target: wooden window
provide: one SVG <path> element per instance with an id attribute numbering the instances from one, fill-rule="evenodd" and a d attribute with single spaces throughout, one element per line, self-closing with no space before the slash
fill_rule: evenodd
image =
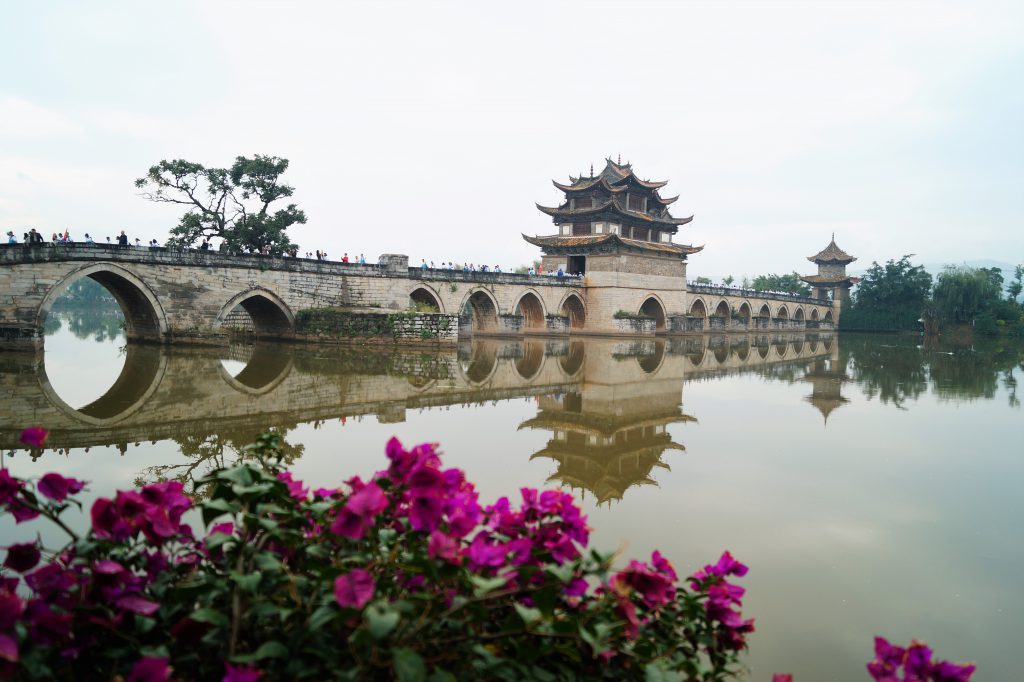
<path id="1" fill-rule="evenodd" d="M 643 210 L 643 197 L 631 194 L 628 194 L 628 210 L 641 211 Z"/>
<path id="2" fill-rule="evenodd" d="M 574 203 L 575 210 L 583 209 L 592 207 L 592 201 L 591 197 L 578 197 L 574 199 Z"/>
<path id="3" fill-rule="evenodd" d="M 591 223 L 587 222 L 588 223 L 573 223 L 572 235 L 576 236 L 589 235 L 591 234 Z"/>
<path id="4" fill-rule="evenodd" d="M 633 227 L 633 239 L 645 241 L 649 240 L 649 229 L 647 228 Z"/>

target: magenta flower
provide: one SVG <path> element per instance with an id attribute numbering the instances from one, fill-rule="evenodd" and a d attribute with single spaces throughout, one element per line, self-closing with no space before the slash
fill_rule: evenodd
<path id="1" fill-rule="evenodd" d="M 434 530 L 430 535 L 428 543 L 428 555 L 432 558 L 441 558 L 450 562 L 457 563 L 459 558 L 458 555 L 458 544 L 457 540 L 445 534 L 438 530 Z"/>
<path id="2" fill-rule="evenodd" d="M 167 658 L 163 657 L 145 657 L 135 663 L 124 682 L 163 682 L 170 679 L 171 669 Z"/>
<path id="3" fill-rule="evenodd" d="M 350 496 L 336 518 L 332 523 L 330 530 L 334 533 L 352 539 L 361 539 L 373 524 L 373 517 L 385 510 L 388 505 L 388 499 L 379 486 L 371 482 Z"/>
<path id="4" fill-rule="evenodd" d="M 308 498 L 309 491 L 309 487 L 304 487 L 302 481 L 293 478 L 292 472 L 282 472 L 277 475 L 277 479 L 285 483 L 291 497 L 297 500 L 303 501 Z"/>
<path id="5" fill-rule="evenodd" d="M 48 437 L 48 432 L 43 426 L 31 426 L 23 430 L 20 435 L 20 442 L 31 448 L 37 449 L 43 447 Z"/>
<path id="6" fill-rule="evenodd" d="M 0 634 L 0 658 L 11 663 L 19 663 L 19 654 L 17 642 L 14 638 L 6 634 Z"/>
<path id="7" fill-rule="evenodd" d="M 772 677 L 772 682 L 793 682 L 793 674 L 787 674 L 775 673 Z"/>
<path id="8" fill-rule="evenodd" d="M 81 491 L 85 487 L 85 482 L 72 478 L 66 478 L 56 473 L 47 473 L 40 480 L 37 485 L 38 492 L 43 495 L 58 502 L 62 501 L 70 494 L 75 494 Z"/>
<path id="9" fill-rule="evenodd" d="M 262 672 L 254 668 L 242 666 L 235 667 L 229 663 L 225 663 L 225 674 L 221 682 L 258 682 L 262 676 Z"/>
<path id="10" fill-rule="evenodd" d="M 23 488 L 24 484 L 21 480 L 11 476 L 7 469 L 0 469 L 0 504 L 7 504 L 15 500 L 20 492 Z"/>
<path id="11" fill-rule="evenodd" d="M 148 600 L 139 595 L 123 595 L 115 601 L 115 605 L 121 608 L 136 614 L 148 616 L 156 613 L 159 609 L 159 604 L 155 602 Z"/>
<path id="12" fill-rule="evenodd" d="M 360 609 L 372 599 L 375 592 L 375 583 L 371 575 L 363 569 L 354 569 L 349 573 L 338 576 L 335 581 L 334 592 L 337 603 L 344 608 L 353 608 Z"/>
<path id="13" fill-rule="evenodd" d="M 4 562 L 4 566 L 19 573 L 23 573 L 35 567 L 39 562 L 41 555 L 40 551 L 36 543 L 21 543 L 7 547 L 7 556 Z"/>
<path id="14" fill-rule="evenodd" d="M 666 604 L 675 598 L 675 588 L 672 582 L 661 574 L 652 570 L 640 562 L 632 560 L 626 569 L 613 576 L 613 583 L 617 589 L 629 588 L 638 592 L 647 606 L 654 608 Z"/>
<path id="15" fill-rule="evenodd" d="M 91 518 L 93 531 L 97 537 L 118 540 L 125 540 L 133 534 L 130 526 L 118 511 L 117 506 L 113 501 L 107 498 L 98 498 L 94 503 L 91 509 Z"/>
<path id="16" fill-rule="evenodd" d="M 0 630 L 7 631 L 11 630 L 24 612 L 25 608 L 24 602 L 12 591 L 0 591 Z"/>
<path id="17" fill-rule="evenodd" d="M 915 640 L 906 649 L 892 644 L 882 637 L 875 637 L 875 659 L 867 664 L 867 669 L 872 678 L 878 682 L 969 682 L 976 668 L 974 664 L 958 664 L 946 661 L 932 661 L 933 651 L 923 643 Z"/>

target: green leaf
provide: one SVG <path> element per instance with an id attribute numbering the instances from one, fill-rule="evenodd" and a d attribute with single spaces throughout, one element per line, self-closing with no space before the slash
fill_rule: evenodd
<path id="1" fill-rule="evenodd" d="M 229 542 L 234 542 L 238 539 L 232 535 L 223 533 L 216 533 L 208 536 L 204 539 L 204 543 L 207 549 L 212 550 L 217 548 Z"/>
<path id="2" fill-rule="evenodd" d="M 400 619 L 400 615 L 388 606 L 375 604 L 369 606 L 364 612 L 364 619 L 371 635 L 378 640 L 384 638 L 394 630 Z"/>
<path id="3" fill-rule="evenodd" d="M 267 552 L 256 555 L 255 559 L 255 563 L 258 568 L 263 571 L 277 572 L 281 570 L 282 565 L 279 559 L 274 554 Z"/>
<path id="4" fill-rule="evenodd" d="M 437 669 L 427 678 L 427 682 L 456 682 L 457 678 L 450 672 Z"/>
<path id="5" fill-rule="evenodd" d="M 192 613 L 189 617 L 196 622 L 204 623 L 208 623 L 218 627 L 228 627 L 229 623 L 228 617 L 220 611 L 209 608 L 200 608 Z"/>
<path id="6" fill-rule="evenodd" d="M 227 481 L 239 485 L 250 485 L 253 481 L 252 471 L 247 466 L 236 466 L 236 467 L 219 471 L 214 476 L 219 480 Z"/>
<path id="7" fill-rule="evenodd" d="M 575 572 L 575 566 L 572 564 L 566 564 L 559 566 L 550 566 L 546 568 L 546 572 L 563 583 L 569 583 L 574 578 Z"/>
<path id="8" fill-rule="evenodd" d="M 228 513 L 232 513 L 237 510 L 229 501 L 222 499 L 214 499 L 206 501 L 202 505 L 202 516 L 204 524 L 209 526 L 211 520 L 215 519 L 224 514 Z"/>
<path id="9" fill-rule="evenodd" d="M 541 619 L 542 615 L 539 609 L 525 606 L 519 603 L 515 603 L 514 606 L 517 612 L 527 626 L 529 626 L 535 623 Z"/>
<path id="10" fill-rule="evenodd" d="M 647 665 L 644 670 L 644 676 L 645 682 L 679 682 L 683 679 L 678 673 L 668 670 L 659 662 L 654 662 Z"/>
<path id="11" fill-rule="evenodd" d="M 286 658 L 289 654 L 289 649 L 283 644 L 276 641 L 269 641 L 262 644 L 255 652 L 234 656 L 232 660 L 238 663 L 247 663 L 269 658 Z"/>
<path id="12" fill-rule="evenodd" d="M 475 587 L 474 592 L 474 596 L 479 597 L 483 596 L 496 589 L 503 586 L 508 582 L 506 578 L 499 577 L 487 578 L 479 576 L 471 576 L 471 581 Z"/>
<path id="13" fill-rule="evenodd" d="M 230 575 L 231 579 L 244 591 L 249 592 L 255 592 L 263 575 L 258 571 L 253 571 L 252 573 L 244 574 L 232 571 Z"/>
<path id="14" fill-rule="evenodd" d="M 308 623 L 308 630 L 315 633 L 332 620 L 338 613 L 336 606 L 332 603 L 320 607 L 313 612 L 310 617 Z"/>
<path id="15" fill-rule="evenodd" d="M 394 667 L 397 679 L 401 682 L 423 682 L 426 678 L 426 667 L 422 658 L 413 650 L 406 648 L 396 648 L 392 650 Z"/>

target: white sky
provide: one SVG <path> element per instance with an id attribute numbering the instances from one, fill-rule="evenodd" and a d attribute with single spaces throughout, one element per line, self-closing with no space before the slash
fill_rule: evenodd
<path id="1" fill-rule="evenodd" d="M 591 2 L 232 3 L 7 3 L 0 22 L 0 228 L 107 236 L 123 228 L 144 240 L 165 238 L 179 211 L 141 200 L 131 182 L 162 158 L 181 158 L 227 167 L 237 154 L 272 153 L 292 160 L 287 179 L 310 220 L 291 234 L 304 250 L 325 249 L 333 256 L 398 252 L 421 258 L 516 266 L 538 255 L 519 235 L 553 233 L 555 229 L 533 203 L 555 204 L 560 195 L 551 185 L 619 153 L 644 178 L 669 180 L 665 195 L 682 194 L 672 210 L 677 217 L 695 214 L 676 241 L 708 245 L 691 259 L 690 276 L 815 270 L 804 258 L 826 245 L 833 230 L 840 246 L 860 258 L 857 266 L 913 253 L 926 262 L 984 259 L 1024 262 L 1024 3 L 629 3 Z"/>

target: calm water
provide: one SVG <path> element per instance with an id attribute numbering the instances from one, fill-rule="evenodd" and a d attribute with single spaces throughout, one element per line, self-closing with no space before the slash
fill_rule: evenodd
<path id="1" fill-rule="evenodd" d="M 657 547 L 688 573 L 728 549 L 751 566 L 745 612 L 758 620 L 748 661 L 755 680 L 767 680 L 774 671 L 793 671 L 798 681 L 862 680 L 875 633 L 903 642 L 922 637 L 947 658 L 979 662 L 978 680 L 1018 680 L 1017 644 L 1024 629 L 1022 461 L 1024 418 L 1015 389 L 1024 367 L 1024 347 L 919 345 L 916 339 L 881 336 L 741 336 L 662 341 L 482 342 L 443 352 L 372 352 L 240 345 L 218 350 L 126 347 L 114 316 L 52 316 L 44 355 L 0 354 L 0 442 L 6 465 L 22 476 L 55 470 L 92 481 L 90 497 L 164 476 L 192 482 L 212 467 L 235 459 L 239 448 L 266 426 L 285 431 L 297 475 L 313 486 L 333 485 L 354 473 L 366 475 L 383 466 L 382 446 L 392 434 L 409 443 L 439 441 L 447 464 L 464 468 L 488 501 L 524 486 L 566 486 L 581 498 L 600 547 L 624 547 L 626 556 L 646 557 Z M 33 459 L 24 449 L 11 454 L 20 428 L 34 422 L 50 427 L 52 447 Z M 29 535 L 29 529 L 0 524 L 2 544 Z"/>

